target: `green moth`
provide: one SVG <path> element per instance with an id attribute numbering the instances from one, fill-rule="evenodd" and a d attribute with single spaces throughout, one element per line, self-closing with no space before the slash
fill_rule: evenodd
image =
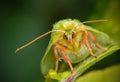
<path id="1" fill-rule="evenodd" d="M 62 59 L 67 63 L 70 68 L 71 72 L 75 71 L 74 70 L 72 64 L 73 63 L 78 63 L 83 60 L 90 55 L 95 58 L 97 57 L 96 52 L 102 50 L 102 51 L 106 50 L 108 45 L 109 45 L 109 37 L 104 33 L 90 27 L 91 26 L 84 25 L 85 23 L 100 22 L 107 21 L 105 20 L 95 20 L 91 21 L 81 22 L 79 20 L 73 19 L 64 19 L 59 21 L 53 25 L 53 29 L 38 37 L 21 47 L 16 50 L 16 52 L 31 44 L 37 40 L 51 33 L 51 38 L 49 42 L 48 46 L 43 58 L 42 57 L 41 65 L 41 69 L 43 74 L 46 75 L 50 69 L 54 68 L 55 66 L 55 70 L 58 71 L 59 67 L 59 60 Z"/>

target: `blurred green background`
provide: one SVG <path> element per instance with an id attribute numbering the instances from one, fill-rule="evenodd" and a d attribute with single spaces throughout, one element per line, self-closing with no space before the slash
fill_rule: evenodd
<path id="1" fill-rule="evenodd" d="M 23 45 L 38 36 L 52 29 L 52 25 L 59 20 L 67 18 L 77 19 L 81 21 L 91 20 L 100 19 L 106 19 L 110 20 L 108 22 L 100 23 L 96 23 L 90 24 L 94 27 L 104 32 L 108 33 L 111 38 L 115 41 L 119 43 L 120 41 L 119 35 L 120 33 L 120 5 L 120 1 L 118 0 L 2 0 L 0 3 L 0 32 L 0 37 L 1 35 L 0 42 L 0 68 L 1 82 L 33 82 L 39 80 L 42 82 L 44 82 L 44 78 L 41 73 L 40 70 L 40 63 L 41 59 L 43 56 L 47 47 L 50 37 L 50 35 L 47 36 L 36 42 L 30 46 L 22 50 L 15 54 L 14 52 L 16 48 L 17 48 Z M 113 65 L 120 64 L 120 50 L 113 55 L 106 58 L 103 61 L 99 62 L 89 70 L 105 68 L 105 67 Z"/>

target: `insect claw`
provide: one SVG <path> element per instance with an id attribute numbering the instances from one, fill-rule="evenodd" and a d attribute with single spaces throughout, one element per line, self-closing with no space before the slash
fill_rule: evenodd
<path id="1" fill-rule="evenodd" d="M 97 56 L 96 55 L 92 55 L 92 57 L 97 58 Z"/>
<path id="2" fill-rule="evenodd" d="M 103 50 L 107 50 L 109 48 L 104 47 L 106 48 L 103 48 Z"/>
<path id="3" fill-rule="evenodd" d="M 96 42 L 96 47 L 97 45 L 100 49 L 104 50 L 106 50 L 108 49 L 104 47 L 97 43 Z"/>
<path id="4" fill-rule="evenodd" d="M 72 74 L 74 72 L 72 68 L 71 71 Z"/>
<path id="5" fill-rule="evenodd" d="M 103 51 L 104 49 L 104 51 L 108 49 L 109 48 L 102 48 Z"/>
<path id="6" fill-rule="evenodd" d="M 92 51 L 89 51 L 91 56 L 95 58 L 97 58 L 97 56 L 95 54 L 94 55 Z"/>

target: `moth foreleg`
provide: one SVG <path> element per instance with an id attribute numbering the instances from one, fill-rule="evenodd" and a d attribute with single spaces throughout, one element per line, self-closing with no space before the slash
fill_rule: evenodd
<path id="1" fill-rule="evenodd" d="M 55 71 L 58 71 L 58 68 L 59 58 L 58 54 L 57 49 L 58 48 L 56 44 L 54 47 L 54 51 L 55 63 Z"/>
<path id="2" fill-rule="evenodd" d="M 92 50 L 87 40 L 87 35 L 88 37 L 87 31 L 85 31 L 83 37 L 83 41 L 89 52 L 91 56 L 95 57 L 96 59 L 96 57 L 92 51 Z"/>
<path id="3" fill-rule="evenodd" d="M 65 51 L 61 51 L 62 53 L 62 55 L 65 60 L 69 65 L 71 70 L 71 72 L 73 72 L 73 68 L 71 62 L 70 61 L 64 52 Z"/>
<path id="4" fill-rule="evenodd" d="M 71 70 L 72 73 L 73 71 L 73 67 L 68 57 L 66 56 L 65 51 L 69 51 L 67 52 L 71 51 L 67 48 L 66 48 L 63 46 L 59 44 L 56 44 L 56 46 L 60 49 L 62 56 L 64 59 L 68 64 Z"/>

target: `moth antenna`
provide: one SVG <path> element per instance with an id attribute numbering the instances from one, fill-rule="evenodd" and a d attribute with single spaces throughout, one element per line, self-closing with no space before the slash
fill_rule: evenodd
<path id="1" fill-rule="evenodd" d="M 106 20 L 94 20 L 82 22 L 83 24 L 87 23 L 91 23 L 100 22 L 105 22 L 109 20 L 104 19 Z"/>
<path id="2" fill-rule="evenodd" d="M 20 47 L 15 50 L 15 53 L 28 46 L 40 39 L 45 36 L 51 33 L 52 32 L 60 32 L 65 33 L 65 31 L 59 30 L 51 30 L 53 31 L 49 31 L 39 36 L 26 44 Z"/>

